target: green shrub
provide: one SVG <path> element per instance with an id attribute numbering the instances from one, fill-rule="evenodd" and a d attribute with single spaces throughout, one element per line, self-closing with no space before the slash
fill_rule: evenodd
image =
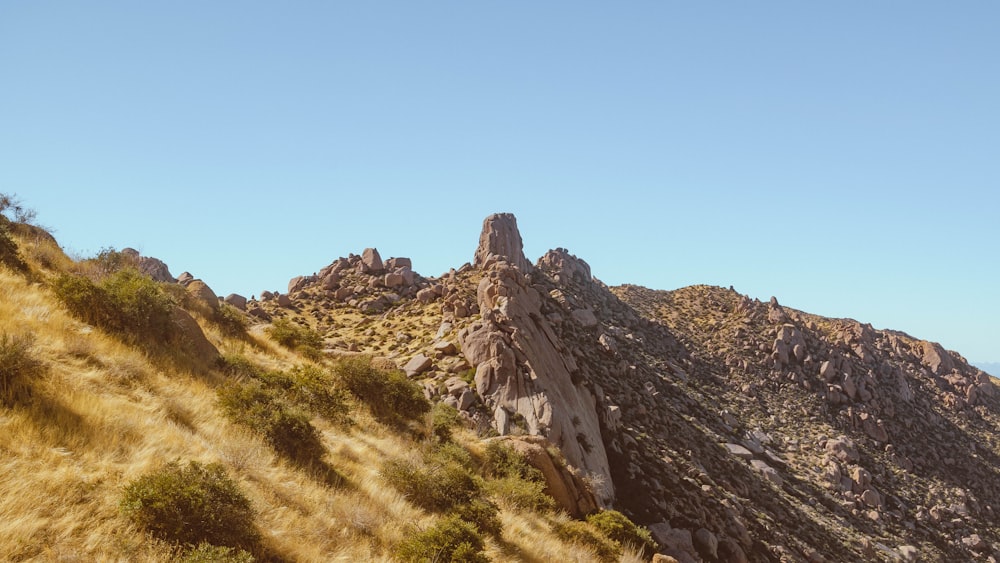
<path id="1" fill-rule="evenodd" d="M 31 396 L 31 386 L 34 379 L 42 373 L 44 364 L 32 355 L 31 350 L 34 340 L 32 335 L 18 335 L 2 334 L 0 338 L 0 404 L 10 407 L 24 402 Z"/>
<path id="2" fill-rule="evenodd" d="M 546 483 L 541 471 L 533 466 L 520 454 L 501 440 L 494 440 L 487 443 L 483 457 L 483 472 L 486 477 L 501 478 L 513 477 L 533 482 Z"/>
<path id="3" fill-rule="evenodd" d="M 277 392 L 254 381 L 247 384 L 226 386 L 219 390 L 219 404 L 227 418 L 236 423 L 246 426 L 262 435 L 275 451 L 293 461 L 306 464 L 320 461 L 325 451 L 319 433 L 311 423 L 306 415 L 290 407 L 281 400 Z"/>
<path id="4" fill-rule="evenodd" d="M 451 513 L 458 516 L 464 521 L 474 524 L 480 533 L 492 535 L 496 537 L 500 537 L 502 533 L 502 524 L 499 518 L 499 507 L 491 501 L 481 498 L 476 498 L 465 504 L 461 504 L 454 507 Z"/>
<path id="5" fill-rule="evenodd" d="M 194 547 L 204 542 L 220 546 L 251 549 L 258 543 L 259 535 L 253 523 L 254 512 L 248 499 L 228 476 L 220 464 L 203 465 L 192 461 L 185 467 L 176 462 L 171 463 L 159 470 L 141 477 L 125 487 L 120 506 L 126 517 L 158 538 L 170 542 Z"/>
<path id="6" fill-rule="evenodd" d="M 237 308 L 227 303 L 220 303 L 219 307 L 215 310 L 212 317 L 212 321 L 218 326 L 222 333 L 228 336 L 238 338 L 245 338 L 247 335 L 247 320 L 244 314 Z"/>
<path id="7" fill-rule="evenodd" d="M 228 375 L 239 378 L 259 378 L 264 371 L 263 369 L 248 358 L 240 354 L 224 354 L 220 359 L 220 367 Z"/>
<path id="8" fill-rule="evenodd" d="M 592 550 L 600 560 L 608 562 L 617 561 L 621 556 L 623 551 L 620 545 L 610 540 L 588 523 L 574 520 L 569 520 L 562 522 L 557 521 L 553 523 L 553 532 L 559 539 L 568 543 L 576 543 Z"/>
<path id="9" fill-rule="evenodd" d="M 482 551 L 484 547 L 484 541 L 474 525 L 463 521 L 459 516 L 453 515 L 442 520 L 429 529 L 413 535 L 399 545 L 396 551 L 397 558 L 408 563 L 452 562 L 457 563 L 488 563 L 489 560 Z"/>
<path id="10" fill-rule="evenodd" d="M 312 329 L 298 325 L 286 319 L 276 319 L 267 330 L 271 338 L 281 345 L 289 349 L 299 351 L 308 355 L 318 354 L 323 345 L 323 340 L 321 335 Z"/>
<path id="11" fill-rule="evenodd" d="M 276 371 L 263 373 L 259 377 L 267 386 L 279 389 L 283 397 L 289 402 L 311 411 L 332 421 L 337 422 L 346 420 L 350 410 L 346 393 L 336 385 L 330 373 L 313 365 L 297 366 L 288 372 Z"/>
<path id="12" fill-rule="evenodd" d="M 254 563 L 255 559 L 252 554 L 244 550 L 222 546 L 218 546 L 203 542 L 179 558 L 179 563 Z"/>
<path id="13" fill-rule="evenodd" d="M 388 484 L 396 489 L 415 505 L 433 512 L 445 512 L 482 496 L 482 488 L 481 481 L 471 474 L 468 470 L 457 463 L 436 463 L 415 466 L 396 461 L 390 461 L 383 466 L 381 476 Z"/>
<path id="14" fill-rule="evenodd" d="M 439 403 L 435 404 L 431 410 L 431 431 L 434 438 L 440 442 L 449 442 L 452 438 L 452 430 L 462 422 L 457 409 L 444 403 Z"/>
<path id="15" fill-rule="evenodd" d="M 540 512 L 548 511 L 555 508 L 555 500 L 545 492 L 546 487 L 545 483 L 527 480 L 517 477 L 505 477 L 503 478 L 487 480 L 484 487 L 488 495 L 504 506 L 513 509 Z"/>
<path id="16" fill-rule="evenodd" d="M 614 510 L 604 510 L 587 517 L 587 522 L 608 538 L 623 547 L 629 547 L 641 552 L 645 557 L 651 557 L 657 547 L 649 531 L 638 526 L 622 513 Z"/>
<path id="17" fill-rule="evenodd" d="M 372 365 L 369 358 L 345 358 L 335 365 L 334 372 L 342 384 L 355 396 L 369 407 L 376 418 L 384 422 L 397 423 L 406 419 L 415 419 L 430 411 L 430 404 L 425 398 L 419 385 L 407 379 L 403 372 L 396 370 L 382 370 Z"/>
<path id="18" fill-rule="evenodd" d="M 131 268 L 125 268 L 109 275 L 96 284 L 86 277 L 65 274 L 53 281 L 53 288 L 56 294 L 73 314 L 88 323 L 102 328 L 132 341 L 155 343 L 169 340 L 175 331 L 172 320 L 173 300 L 163 291 L 158 283 Z"/>

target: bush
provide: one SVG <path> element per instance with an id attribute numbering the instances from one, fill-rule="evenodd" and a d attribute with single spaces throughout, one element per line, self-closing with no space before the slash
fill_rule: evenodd
<path id="1" fill-rule="evenodd" d="M 486 481 L 485 489 L 489 496 L 506 507 L 517 510 L 526 510 L 538 512 L 548 511 L 555 508 L 555 500 L 545 492 L 546 487 L 545 483 L 525 480 L 517 477 L 506 477 Z"/>
<path id="2" fill-rule="evenodd" d="M 424 466 L 414 466 L 396 461 L 387 462 L 381 472 L 382 478 L 406 497 L 409 501 L 426 510 L 434 512 L 446 512 L 462 504 L 467 504 L 483 495 L 481 481 L 471 474 L 468 470 L 457 463 L 434 463 Z"/>
<path id="3" fill-rule="evenodd" d="M 278 389 L 287 401 L 307 409 L 334 422 L 346 420 L 350 410 L 345 392 L 336 387 L 332 376 L 326 371 L 311 365 L 302 365 L 294 368 L 288 372 L 276 371 L 263 373 L 259 377 L 267 386 Z"/>
<path id="4" fill-rule="evenodd" d="M 193 547 L 205 542 L 219 546 L 251 549 L 258 543 L 259 535 L 253 523 L 254 512 L 248 499 L 228 476 L 220 464 L 203 465 L 192 461 L 185 467 L 174 461 L 158 471 L 143 476 L 125 487 L 120 506 L 126 517 L 158 538 L 170 542 Z"/>
<path id="5" fill-rule="evenodd" d="M 267 330 L 272 339 L 286 348 L 302 352 L 308 355 L 318 354 L 323 345 L 323 340 L 321 335 L 312 329 L 295 324 L 287 319 L 276 319 Z"/>
<path id="6" fill-rule="evenodd" d="M 255 559 L 248 551 L 228 547 L 218 546 L 203 542 L 178 559 L 179 563 L 254 563 Z"/>
<path id="7" fill-rule="evenodd" d="M 419 385 L 407 379 L 401 371 L 396 370 L 390 371 L 380 369 L 372 365 L 370 359 L 362 358 L 349 358 L 339 361 L 334 368 L 334 373 L 349 391 L 368 406 L 376 418 L 384 422 L 397 423 L 404 419 L 415 419 L 430 411 L 430 404 L 425 398 Z"/>
<path id="8" fill-rule="evenodd" d="M 651 557 L 657 547 L 649 531 L 638 526 L 622 513 L 614 510 L 605 510 L 587 517 L 587 522 L 609 539 L 624 547 L 629 547 L 641 552 L 646 557 Z"/>
<path id="9" fill-rule="evenodd" d="M 87 277 L 63 274 L 53 282 L 53 289 L 59 298 L 74 315 L 88 323 L 97 326 L 133 341 L 142 341 L 153 343 L 169 340 L 174 332 L 172 317 L 174 302 L 160 287 L 156 282 L 131 268 L 126 268 L 111 274 L 96 284 Z"/>
<path id="10" fill-rule="evenodd" d="M 592 526 L 587 523 L 573 520 L 557 521 L 553 523 L 553 532 L 560 540 L 570 543 L 576 543 L 592 550 L 600 560 L 608 562 L 617 561 L 623 552 L 621 546 L 607 538 Z"/>
<path id="11" fill-rule="evenodd" d="M 513 477 L 532 482 L 545 483 L 544 477 L 541 471 L 533 466 L 520 454 L 501 440 L 495 440 L 487 443 L 483 458 L 483 472 L 486 477 L 501 478 Z"/>
<path id="12" fill-rule="evenodd" d="M 502 524 L 499 518 L 499 507 L 487 499 L 477 498 L 466 504 L 462 504 L 457 506 L 452 510 L 452 514 L 459 516 L 462 520 L 471 523 L 475 525 L 480 533 L 492 535 L 496 537 L 500 537 L 502 533 Z"/>
<path id="13" fill-rule="evenodd" d="M 218 393 L 220 405 L 225 415 L 233 422 L 246 426 L 262 435 L 275 451 L 293 461 L 307 464 L 319 461 L 325 452 L 319 433 L 309 420 L 307 416 L 284 403 L 275 391 L 264 387 L 258 381 L 242 385 L 233 385 L 221 388 Z"/>
<path id="14" fill-rule="evenodd" d="M 220 303 L 219 307 L 213 313 L 212 320 L 219 328 L 222 333 L 228 336 L 238 338 L 245 338 L 247 335 L 247 320 L 243 313 L 235 307 L 227 303 Z"/>
<path id="15" fill-rule="evenodd" d="M 439 403 L 435 404 L 431 410 L 431 432 L 435 439 L 440 442 L 449 442 L 452 438 L 452 429 L 456 427 L 462 422 L 457 409 L 444 403 Z"/>
<path id="16" fill-rule="evenodd" d="M 456 514 L 440 521 L 428 530 L 413 535 L 397 547 L 396 555 L 401 561 L 417 563 L 434 562 L 488 563 L 489 560 L 482 551 L 484 546 L 483 538 L 472 524 L 465 522 Z"/>
<path id="17" fill-rule="evenodd" d="M 16 335 L 2 334 L 0 338 L 0 404 L 10 407 L 24 402 L 30 397 L 32 380 L 42 373 L 43 364 L 31 354 L 31 349 L 34 339 L 31 335 Z"/>

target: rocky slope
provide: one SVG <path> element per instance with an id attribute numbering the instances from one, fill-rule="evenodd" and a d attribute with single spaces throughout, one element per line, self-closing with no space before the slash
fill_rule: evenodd
<path id="1" fill-rule="evenodd" d="M 581 514 L 600 506 L 615 507 L 650 527 L 666 554 L 680 561 L 953 561 L 994 559 L 999 546 L 1000 397 L 991 378 L 941 346 L 847 319 L 829 319 L 750 299 L 730 289 L 700 286 L 667 292 L 632 286 L 608 287 L 592 276 L 588 265 L 562 248 L 549 251 L 533 265 L 524 257 L 514 216 L 503 214 L 487 217 L 473 262 L 435 279 L 418 275 L 407 258 L 382 259 L 375 249 L 337 260 L 314 275 L 292 279 L 287 294 L 265 294 L 244 306 L 259 319 L 289 318 L 324 333 L 329 354 L 364 353 L 390 358 L 423 384 L 428 397 L 454 405 L 481 435 L 535 434 L 560 449 L 572 471 L 573 493 L 563 505 Z"/>

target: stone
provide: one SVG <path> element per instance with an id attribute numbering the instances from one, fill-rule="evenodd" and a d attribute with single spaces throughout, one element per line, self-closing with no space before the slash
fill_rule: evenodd
<path id="1" fill-rule="evenodd" d="M 730 454 L 745 460 L 749 460 L 753 459 L 754 455 L 750 450 L 743 446 L 739 444 L 732 443 L 728 443 L 724 445 Z"/>
<path id="2" fill-rule="evenodd" d="M 549 251 L 539 259 L 537 266 L 546 271 L 561 284 L 573 281 L 588 283 L 593 281 L 590 266 L 584 261 L 572 255 L 566 249 L 558 248 Z"/>
<path id="3" fill-rule="evenodd" d="M 475 392 L 469 388 L 465 388 L 458 398 L 458 409 L 462 411 L 467 410 L 475 404 L 477 398 Z"/>
<path id="4" fill-rule="evenodd" d="M 288 294 L 302 290 L 306 286 L 308 282 L 308 278 L 304 276 L 297 276 L 290 279 L 288 283 L 287 290 Z"/>
<path id="5" fill-rule="evenodd" d="M 385 268 L 377 249 L 375 248 L 366 248 L 363 252 L 361 257 L 360 268 L 361 273 L 370 274 L 381 274 Z"/>
<path id="6" fill-rule="evenodd" d="M 198 303 L 208 308 L 213 311 L 219 307 L 219 301 L 218 297 L 204 281 L 200 280 L 193 280 L 187 284 L 186 289 L 189 295 Z"/>
<path id="7" fill-rule="evenodd" d="M 652 563 L 680 563 L 677 558 L 667 555 L 658 553 L 653 555 Z"/>
<path id="8" fill-rule="evenodd" d="M 896 548 L 904 562 L 911 563 L 916 563 L 919 559 L 919 552 L 916 546 L 909 545 L 903 545 Z"/>
<path id="9" fill-rule="evenodd" d="M 262 307 L 256 306 L 249 309 L 248 314 L 254 317 L 259 318 L 266 321 L 270 321 L 272 317 Z"/>
<path id="10" fill-rule="evenodd" d="M 429 370 L 433 363 L 431 359 L 421 354 L 419 354 L 408 361 L 403 368 L 404 371 L 408 377 L 414 377 Z"/>
<path id="11" fill-rule="evenodd" d="M 673 558 L 680 563 L 697 563 L 700 559 L 694 546 L 693 537 L 689 530 L 674 528 L 663 532 L 656 540 L 660 545 L 660 550 L 662 554 Z"/>
<path id="12" fill-rule="evenodd" d="M 277 297 L 277 303 L 280 307 L 289 308 L 293 305 L 292 301 L 289 295 L 285 294 L 279 294 Z"/>
<path id="13" fill-rule="evenodd" d="M 987 542 L 982 539 L 979 535 L 974 533 L 969 536 L 962 538 L 963 545 L 975 552 L 984 552 L 988 550 L 990 546 Z"/>
<path id="14" fill-rule="evenodd" d="M 400 257 L 392 257 L 385 261 L 385 267 L 390 270 L 396 270 L 400 268 L 412 269 L 412 262 L 410 258 Z"/>
<path id="15" fill-rule="evenodd" d="M 333 290 L 337 288 L 341 278 L 340 274 L 337 272 L 331 272 L 323 278 L 322 286 L 324 290 Z"/>
<path id="16" fill-rule="evenodd" d="M 246 311 L 247 307 L 247 299 L 239 294 L 232 293 L 225 297 L 224 302 L 242 311 Z"/>
<path id="17" fill-rule="evenodd" d="M 776 486 L 781 487 L 783 483 L 783 480 L 779 473 L 765 462 L 761 460 L 754 459 L 750 461 L 752 467 L 764 476 L 765 478 Z"/>
<path id="18" fill-rule="evenodd" d="M 341 287 L 334 292 L 334 297 L 337 301 L 344 302 L 348 300 L 356 294 L 353 288 L 345 287 Z"/>
<path id="19" fill-rule="evenodd" d="M 385 287 L 389 288 L 393 288 L 402 287 L 404 284 L 404 278 L 401 274 L 393 273 L 389 273 L 384 276 L 384 282 Z"/>
<path id="20" fill-rule="evenodd" d="M 748 563 L 748 559 L 744 551 L 739 542 L 732 538 L 727 538 L 720 539 L 718 549 L 718 560 L 728 563 Z"/>
<path id="21" fill-rule="evenodd" d="M 552 444 L 540 436 L 520 436 L 495 438 L 490 440 L 501 440 L 522 456 L 531 465 L 541 472 L 546 484 L 546 492 L 564 509 L 574 518 L 581 518 L 596 511 L 598 507 L 598 502 L 594 495 L 580 477 L 563 465 L 555 462 L 548 450 Z"/>
<path id="22" fill-rule="evenodd" d="M 583 309 L 577 309 L 572 312 L 572 317 L 582 326 L 586 328 L 591 328 L 597 326 L 598 321 L 592 310 L 588 308 Z"/>
<path id="23" fill-rule="evenodd" d="M 920 343 L 922 356 L 921 361 L 923 365 L 928 367 L 935 375 L 943 375 L 951 372 L 954 368 L 954 364 L 951 357 L 940 344 L 925 341 Z"/>
<path id="24" fill-rule="evenodd" d="M 443 340 L 434 344 L 433 348 L 435 352 L 447 356 L 453 355 L 457 353 L 457 347 L 452 341 Z"/>
<path id="25" fill-rule="evenodd" d="M 213 344 L 206 337 L 200 326 L 190 314 L 179 306 L 174 306 L 171 311 L 172 321 L 177 330 L 179 341 L 177 347 L 205 367 L 211 366 L 220 358 L 220 354 Z"/>
<path id="26" fill-rule="evenodd" d="M 168 283 L 172 283 L 176 281 L 169 271 L 169 269 L 164 262 L 154 257 L 139 256 L 136 251 L 136 266 L 139 271 L 153 279 L 154 281 Z"/>
<path id="27" fill-rule="evenodd" d="M 841 461 L 849 463 L 857 462 L 859 458 L 857 449 L 853 441 L 845 436 L 842 436 L 834 439 L 830 439 L 826 441 L 825 449 Z"/>
<path id="28" fill-rule="evenodd" d="M 489 257 L 501 258 L 523 273 L 532 272 L 532 267 L 523 254 L 523 243 L 517 225 L 515 215 L 508 213 L 499 213 L 488 216 L 484 221 L 479 243 L 474 256 L 473 265 L 480 268 L 486 267 Z"/>
<path id="29" fill-rule="evenodd" d="M 177 283 L 182 285 L 186 285 L 195 279 L 191 273 L 185 271 L 177 277 Z"/>
<path id="30" fill-rule="evenodd" d="M 882 497 L 875 489 L 866 489 L 861 495 L 861 501 L 870 508 L 878 508 L 882 506 Z"/>
<path id="31" fill-rule="evenodd" d="M 440 296 L 439 293 L 432 288 L 425 288 L 418 291 L 416 295 L 417 300 L 424 304 L 428 304 L 434 301 Z"/>
<path id="32" fill-rule="evenodd" d="M 697 552 L 707 559 L 715 561 L 718 556 L 718 539 L 715 534 L 705 528 L 700 528 L 693 534 L 693 543 Z"/>
<path id="33" fill-rule="evenodd" d="M 820 366 L 819 376 L 827 383 L 832 383 L 836 378 L 836 371 L 834 367 L 832 362 L 828 361 L 824 361 Z"/>

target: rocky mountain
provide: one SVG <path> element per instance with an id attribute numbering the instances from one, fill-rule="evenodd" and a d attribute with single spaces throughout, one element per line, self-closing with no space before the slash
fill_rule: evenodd
<path id="1" fill-rule="evenodd" d="M 685 562 L 997 561 L 1000 551 L 1000 401 L 996 380 L 941 345 L 848 319 L 824 318 L 717 287 L 696 286 L 670 291 L 602 284 L 585 261 L 558 247 L 529 262 L 513 215 L 487 216 L 472 261 L 435 278 L 418 274 L 410 258 L 384 257 L 374 248 L 334 260 L 316 272 L 292 277 L 285 292 L 220 297 L 188 271 L 174 277 L 164 263 L 129 249 L 75 262 L 41 229 L 5 220 L 0 212 L 0 464 L 1 560 L 422 561 L 441 557 L 458 561 L 636 561 Z M 178 543 L 138 502 L 121 496 L 180 479 L 186 484 L 148 507 L 199 491 L 189 480 L 201 475 L 225 489 L 244 533 Z M 645 537 L 616 510 L 649 529 L 658 554 L 633 543 Z M 183 467 L 178 460 L 191 461 L 183 478 L 162 473 Z"/>
<path id="2" fill-rule="evenodd" d="M 536 436 L 559 448 L 571 470 L 573 493 L 562 503 L 574 514 L 612 506 L 650 528 L 664 555 L 680 561 L 985 561 L 1000 558 L 1000 395 L 992 378 L 957 354 L 934 343 L 848 319 L 829 319 L 750 298 L 732 290 L 702 285 L 664 292 L 635 286 L 608 287 L 593 276 L 587 263 L 558 247 L 532 263 L 526 259 L 514 216 L 502 213 L 487 218 L 472 262 L 434 279 L 416 274 L 409 259 L 382 260 L 375 248 L 335 261 L 314 275 L 292 278 L 286 295 L 268 294 L 246 306 L 260 319 L 288 318 L 323 333 L 328 354 L 366 353 L 392 360 L 422 385 L 428 398 L 456 406 L 480 435 Z"/>

